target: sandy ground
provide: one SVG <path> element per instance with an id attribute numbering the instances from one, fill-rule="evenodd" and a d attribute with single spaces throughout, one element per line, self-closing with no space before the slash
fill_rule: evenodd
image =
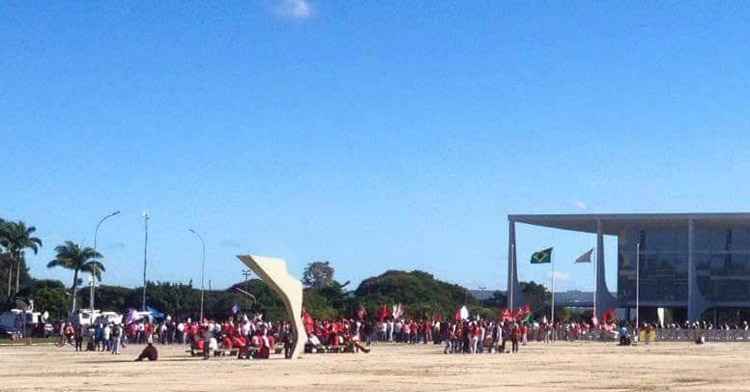
<path id="1" fill-rule="evenodd" d="M 636 347 L 618 347 L 613 344 L 581 342 L 550 345 L 534 344 L 524 347 L 519 354 L 443 355 L 440 347 L 432 345 L 376 345 L 371 354 L 326 354 L 308 355 L 297 361 L 274 359 L 263 361 L 214 358 L 208 361 L 190 357 L 181 346 L 160 347 L 160 360 L 153 363 L 131 361 L 142 347 L 130 345 L 121 356 L 113 356 L 107 353 L 74 353 L 70 347 L 39 346 L 29 347 L 0 347 L 0 391 L 177 391 L 181 392 L 262 390 L 267 391 L 370 391 L 572 391 L 693 391 L 750 390 L 750 343 L 725 343 L 700 346 L 686 343 L 661 343 Z"/>

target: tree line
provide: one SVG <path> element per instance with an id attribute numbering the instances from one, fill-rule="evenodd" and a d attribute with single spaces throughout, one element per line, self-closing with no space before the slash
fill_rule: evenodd
<path id="1" fill-rule="evenodd" d="M 481 300 L 474 297 L 467 288 L 440 280 L 425 271 L 387 271 L 380 275 L 365 279 L 353 290 L 348 288 L 350 282 L 339 283 L 335 278 L 335 270 L 328 260 L 309 263 L 304 272 L 302 280 L 304 287 L 303 300 L 306 310 L 319 319 L 350 317 L 363 306 L 372 318 L 382 305 L 403 304 L 408 316 L 416 318 L 451 318 L 459 307 L 466 305 L 472 314 L 485 318 L 495 318 L 506 303 L 505 294 L 496 290 L 489 299 Z M 102 260 L 102 254 L 89 247 L 83 247 L 71 241 L 66 241 L 55 248 L 55 257 L 47 264 L 47 268 L 63 268 L 73 272 L 69 287 L 57 280 L 36 280 L 30 276 L 25 260 L 26 251 L 37 253 L 43 242 L 35 236 L 36 228 L 21 221 L 13 222 L 0 219 L 0 268 L 6 275 L 0 282 L 0 293 L 6 293 L 5 308 L 15 307 L 17 299 L 34 301 L 36 310 L 47 311 L 52 319 L 63 319 L 72 314 L 89 298 L 89 291 L 82 293 L 78 289 L 82 284 L 81 273 L 92 274 L 98 281 L 106 270 Z M 257 278 L 238 283 L 225 290 L 210 290 L 205 292 L 205 314 L 209 317 L 226 318 L 234 310 L 262 313 L 273 320 L 286 317 L 283 304 L 266 284 Z M 147 282 L 147 304 L 164 313 L 183 318 L 187 317 L 198 318 L 201 291 L 190 283 Z M 100 285 L 95 292 L 95 301 L 98 309 L 125 312 L 128 308 L 140 309 L 143 287 L 130 288 L 111 285 Z M 549 291 L 541 284 L 523 282 L 521 286 L 525 297 L 538 317 L 542 317 L 548 310 Z"/>

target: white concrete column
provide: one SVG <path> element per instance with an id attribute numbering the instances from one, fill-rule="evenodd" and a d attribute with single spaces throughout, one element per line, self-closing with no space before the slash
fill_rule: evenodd
<path id="1" fill-rule="evenodd" d="M 608 310 L 617 306 L 617 301 L 610 293 L 606 283 L 606 277 L 604 243 L 604 229 L 602 220 L 596 220 L 597 234 L 596 261 L 596 295 L 595 297 L 597 317 L 599 320 Z"/>
<path id="2" fill-rule="evenodd" d="M 515 222 L 509 219 L 508 259 L 508 267 L 507 302 L 509 310 L 519 307 L 523 302 L 518 276 L 516 243 Z"/>

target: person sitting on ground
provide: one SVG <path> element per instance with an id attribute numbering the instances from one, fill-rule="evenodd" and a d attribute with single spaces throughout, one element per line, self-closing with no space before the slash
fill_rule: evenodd
<path id="1" fill-rule="evenodd" d="M 156 361 L 158 358 L 158 352 L 156 348 L 153 344 L 154 343 L 148 343 L 147 345 L 141 353 L 135 360 L 136 361 L 142 361 L 143 359 L 147 359 L 150 361 Z"/>
<path id="2" fill-rule="evenodd" d="M 305 346 L 305 353 L 316 353 L 325 350 L 320 340 L 314 333 L 309 333 L 307 342 Z"/>
<path id="3" fill-rule="evenodd" d="M 621 326 L 619 335 L 620 339 L 620 343 L 618 343 L 622 346 L 631 345 L 632 341 L 631 340 L 630 334 L 625 323 L 624 322 Z"/>

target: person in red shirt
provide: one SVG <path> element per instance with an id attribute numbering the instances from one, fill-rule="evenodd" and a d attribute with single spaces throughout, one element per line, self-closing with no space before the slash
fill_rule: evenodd
<path id="1" fill-rule="evenodd" d="M 147 344 L 148 343 L 153 343 L 153 334 L 155 330 L 155 328 L 153 324 L 149 322 L 145 324 L 144 332 Z"/>
<path id="2" fill-rule="evenodd" d="M 514 353 L 518 352 L 519 344 L 519 337 L 520 339 L 521 330 L 518 324 L 514 323 L 511 329 L 511 333 L 512 353 Z"/>
<path id="3" fill-rule="evenodd" d="M 190 336 L 193 342 L 197 342 L 200 338 L 199 334 L 200 330 L 200 328 L 197 322 L 194 322 L 190 327 Z"/>
<path id="4" fill-rule="evenodd" d="M 259 359 L 268 359 L 273 348 L 274 344 L 273 337 L 268 335 L 268 330 L 264 328 L 261 333 L 259 332 L 257 343 L 259 344 L 258 351 L 255 358 Z"/>

